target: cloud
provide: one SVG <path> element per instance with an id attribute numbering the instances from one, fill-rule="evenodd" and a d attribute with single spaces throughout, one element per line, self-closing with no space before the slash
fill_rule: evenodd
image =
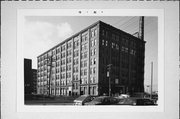
<path id="1" fill-rule="evenodd" d="M 59 38 L 64 38 L 64 39 L 72 35 L 73 31 L 70 25 L 70 23 L 69 25 L 66 21 L 65 23 L 63 23 L 57 26 L 57 33 L 59 34 L 57 34 Z"/>
<path id="2" fill-rule="evenodd" d="M 30 37 L 31 39 L 32 40 L 50 40 L 47 38 L 51 37 L 54 31 L 54 26 L 51 24 L 47 22 L 41 22 L 35 21 L 37 22 L 26 22 L 25 27 L 25 38 L 29 39 Z"/>
<path id="3" fill-rule="evenodd" d="M 64 40 L 71 35 L 73 31 L 70 25 L 71 24 L 66 23 L 62 23 L 58 25 L 53 24 L 48 22 L 37 21 L 35 22 L 31 21 L 27 21 L 25 22 L 24 39 L 24 56 L 25 58 L 29 58 L 33 60 L 33 67 L 37 68 L 36 67 L 37 63 L 36 59 L 39 55 L 48 50 L 57 44 Z"/>

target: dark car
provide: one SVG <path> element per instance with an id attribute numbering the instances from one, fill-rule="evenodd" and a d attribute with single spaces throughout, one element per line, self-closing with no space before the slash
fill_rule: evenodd
<path id="1" fill-rule="evenodd" d="M 84 104 L 87 105 L 110 105 L 118 103 L 118 99 L 112 97 L 106 96 L 101 96 L 97 97 L 90 102 Z"/>
<path id="2" fill-rule="evenodd" d="M 146 105 L 144 106 L 149 105 L 155 105 L 154 101 L 150 99 L 146 98 L 125 98 L 127 99 L 123 99 L 119 100 L 118 105 Z"/>
<path id="3" fill-rule="evenodd" d="M 136 103 L 135 101 L 134 105 L 155 105 L 154 101 L 150 99 L 136 99 Z"/>
<path id="4" fill-rule="evenodd" d="M 86 95 L 81 95 L 81 96 L 74 100 L 74 105 L 84 105 L 84 103 L 92 101 L 95 97 L 96 96 Z"/>

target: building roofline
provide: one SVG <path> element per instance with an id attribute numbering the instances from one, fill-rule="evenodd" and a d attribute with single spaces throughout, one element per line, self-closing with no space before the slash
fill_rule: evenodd
<path id="1" fill-rule="evenodd" d="M 67 38 L 60 43 L 56 45 L 48 50 L 37 56 L 37 58 L 52 50 L 53 49 L 58 46 L 61 45 L 66 42 L 77 36 L 79 34 L 84 32 L 88 29 L 100 23 L 101 22 L 103 21 L 98 20 L 98 21 L 83 29 L 71 36 L 72 37 Z"/>
<path id="2" fill-rule="evenodd" d="M 131 34 L 124 31 L 113 26 L 104 22 L 100 21 L 101 23 L 106 25 L 116 30 L 120 31 L 125 34 L 130 36 L 136 39 L 139 39 L 137 40 L 145 43 L 147 42 L 139 38 L 134 36 Z"/>
<path id="3" fill-rule="evenodd" d="M 122 29 L 119 29 L 111 25 L 101 21 L 102 20 L 98 20 L 98 21 L 81 30 L 70 37 L 64 40 L 53 47 L 48 50 L 37 56 L 37 58 L 47 53 L 58 46 L 61 45 L 66 42 L 77 36 L 79 34 L 84 32 L 88 29 L 98 24 L 104 24 L 112 28 L 120 31 L 134 38 L 140 40 L 138 41 L 142 41 L 146 43 L 147 42 L 136 37 L 131 34 L 121 30 Z"/>

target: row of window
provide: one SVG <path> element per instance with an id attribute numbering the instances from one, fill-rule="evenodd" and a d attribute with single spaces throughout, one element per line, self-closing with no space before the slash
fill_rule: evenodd
<path id="1" fill-rule="evenodd" d="M 90 95 L 96 95 L 97 93 L 97 87 L 95 86 L 90 86 L 90 90 L 89 91 L 90 91 Z M 88 94 L 88 92 L 86 85 L 85 87 L 81 87 L 81 92 L 84 94 Z"/>
<path id="2" fill-rule="evenodd" d="M 60 52 L 60 48 L 61 48 L 61 52 L 62 51 L 66 50 L 66 45 L 65 44 L 63 45 L 55 50 L 53 50 L 52 54 L 56 54 L 56 52 L 59 53 Z M 93 37 L 97 36 L 97 29 L 91 29 L 91 37 Z M 86 35 L 82 35 L 81 42 L 84 42 L 88 40 L 88 34 L 84 34 Z M 75 40 L 77 41 L 74 41 L 74 47 L 75 49 L 78 48 L 79 44 L 79 40 Z M 43 55 L 45 56 L 40 56 L 42 57 L 38 58 L 38 62 L 43 60 L 48 57 L 46 56 L 48 55 Z M 71 48 L 72 46 L 72 42 L 68 42 L 67 45 L 67 49 Z M 91 45 L 95 44 L 93 45 L 96 45 L 96 41 Z M 82 50 L 84 50 L 83 47 Z M 63 56 L 64 58 L 64 55 Z"/>
<path id="3" fill-rule="evenodd" d="M 87 45 L 89 44 L 85 43 L 87 44 L 83 44 L 82 43 L 81 48 L 82 51 L 87 50 L 88 45 L 87 47 Z M 95 46 L 97 41 L 95 40 L 97 39 L 92 39 L 91 42 L 91 46 Z M 78 56 L 79 54 L 78 50 L 76 51 L 74 51 L 74 57 Z M 72 54 L 71 50 L 68 50 L 67 52 L 67 56 L 70 56 Z M 64 52 L 61 53 L 61 58 L 64 58 L 66 55 L 66 53 Z M 60 59 L 60 55 L 57 55 L 56 58 L 56 60 L 59 60 Z M 44 60 L 40 58 L 39 58 L 38 61 L 39 63 L 40 61 L 40 59 L 42 60 Z M 45 54 L 46 58 L 47 58 L 47 57 Z"/>
<path id="4" fill-rule="evenodd" d="M 90 65 L 92 65 L 96 64 L 96 58 L 92 58 L 91 60 L 90 58 Z M 87 60 L 83 60 L 85 61 L 81 61 L 81 67 L 86 67 L 87 65 Z M 73 62 L 75 66 L 76 65 L 77 65 L 79 61 L 78 58 L 73 60 L 75 61 Z M 45 67 L 39 69 L 38 71 L 41 71 L 39 72 L 46 70 L 47 68 L 47 66 L 43 66 Z M 69 58 L 67 58 L 67 64 L 70 63 L 71 63 L 71 57 Z M 82 53 L 82 57 L 85 58 L 87 57 L 86 52 L 84 53 Z M 71 65 L 67 65 L 67 70 L 71 70 Z M 65 64 L 65 59 L 61 61 L 61 65 L 63 65 Z M 61 67 L 61 70 L 62 72 L 65 71 L 65 67 Z M 60 63 L 58 62 L 56 62 L 56 65 L 57 67 L 60 66 Z M 57 73 L 60 71 L 56 71 Z M 55 69 L 58 70 L 58 68 Z"/>
<path id="5" fill-rule="evenodd" d="M 72 80 L 66 80 L 68 81 L 64 80 L 59 81 L 61 80 L 55 82 L 51 82 L 51 86 L 60 86 L 60 85 L 64 86 L 70 83 L 72 83 Z M 46 86 L 50 84 L 46 81 L 45 82 L 41 82 L 37 83 L 38 88 L 39 87 L 42 86 Z M 87 77 L 82 77 L 81 80 L 81 84 L 88 84 L 88 82 Z M 97 83 L 96 78 L 97 77 L 91 77 L 90 80 L 90 84 L 92 84 Z M 78 87 L 78 83 L 74 83 L 73 86 L 74 88 L 75 84 L 77 84 Z M 78 76 L 77 79 L 75 80 L 78 80 Z M 116 81 L 115 81 L 116 83 L 118 82 Z"/>
<path id="6" fill-rule="evenodd" d="M 61 66 L 61 73 L 62 72 L 65 72 L 66 70 L 69 71 L 71 70 L 71 65 L 67 65 L 67 68 L 64 67 L 66 66 L 62 67 Z M 81 74 L 82 76 L 87 75 L 87 69 L 81 69 Z M 91 68 L 93 67 L 91 67 L 90 70 L 90 74 L 95 74 L 96 72 L 96 67 Z M 47 74 L 47 72 L 42 72 L 44 73 L 38 73 L 38 77 L 46 76 Z M 82 64 L 81 63 L 82 67 L 86 67 L 87 65 L 87 61 L 83 61 L 81 62 Z M 78 66 L 76 66 L 75 68 L 74 66 L 73 72 L 76 73 L 78 72 Z M 52 74 L 54 74 L 56 73 L 54 72 L 59 73 L 60 71 L 59 69 L 57 69 L 54 71 L 53 69 Z M 95 64 L 96 60 L 95 62 L 95 59 L 93 63 Z M 65 78 L 65 76 L 62 76 L 62 78 Z M 64 75 L 63 73 L 62 75 Z"/>

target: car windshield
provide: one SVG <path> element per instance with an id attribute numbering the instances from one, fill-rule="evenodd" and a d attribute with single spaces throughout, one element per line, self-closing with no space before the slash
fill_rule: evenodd
<path id="1" fill-rule="evenodd" d="M 85 95 L 83 95 L 79 97 L 75 100 L 83 100 L 87 98 L 89 96 Z"/>

